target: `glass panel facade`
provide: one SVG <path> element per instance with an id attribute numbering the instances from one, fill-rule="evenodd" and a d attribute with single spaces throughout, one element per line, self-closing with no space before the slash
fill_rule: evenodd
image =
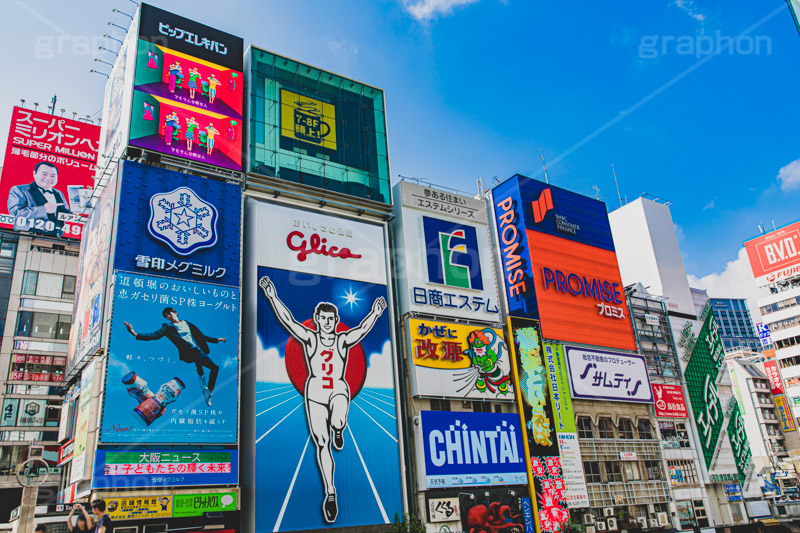
<path id="1" fill-rule="evenodd" d="M 250 85 L 249 172 L 282 179 L 388 204 L 391 200 L 390 182 L 383 91 L 256 48 L 250 48 L 249 53 Z"/>

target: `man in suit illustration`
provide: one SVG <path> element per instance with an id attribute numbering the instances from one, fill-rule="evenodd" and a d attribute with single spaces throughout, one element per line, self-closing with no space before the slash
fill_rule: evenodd
<path id="1" fill-rule="evenodd" d="M 180 360 L 191 364 L 195 364 L 201 389 L 207 405 L 211 407 L 211 397 L 214 389 L 219 367 L 209 356 L 210 351 L 208 343 L 226 342 L 226 338 L 216 338 L 207 336 L 200 331 L 198 327 L 190 322 L 179 319 L 177 311 L 171 307 L 166 307 L 161 314 L 170 322 L 163 324 L 161 328 L 151 333 L 137 334 L 130 323 L 124 322 L 127 329 L 137 340 L 150 341 L 166 337 L 174 344 L 177 349 Z M 209 373 L 207 383 L 204 368 L 209 369 Z"/>
<path id="2" fill-rule="evenodd" d="M 34 181 L 28 184 L 15 186 L 10 189 L 7 204 L 9 215 L 26 220 L 22 223 L 15 222 L 15 229 L 43 235 L 59 236 L 65 223 L 57 218 L 60 213 L 71 213 L 65 195 L 55 187 L 58 181 L 58 169 L 54 164 L 43 161 L 35 165 L 33 175 Z M 48 222 L 52 222 L 52 227 L 47 228 Z"/>

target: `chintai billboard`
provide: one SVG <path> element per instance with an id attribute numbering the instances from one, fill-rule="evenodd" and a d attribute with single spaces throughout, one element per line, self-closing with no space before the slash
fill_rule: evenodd
<path id="1" fill-rule="evenodd" d="M 245 202 L 246 238 L 246 290 L 254 311 L 245 313 L 256 358 L 255 439 L 255 531 L 283 531 L 385 524 L 402 511 L 398 418 L 385 226 L 249 199 Z"/>

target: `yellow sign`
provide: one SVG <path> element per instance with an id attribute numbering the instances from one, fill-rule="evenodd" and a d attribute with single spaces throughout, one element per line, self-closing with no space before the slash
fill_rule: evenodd
<path id="1" fill-rule="evenodd" d="M 106 499 L 107 510 L 112 520 L 121 520 L 140 519 L 172 517 L 172 496 L 160 495 L 162 496 L 114 498 Z"/>
<path id="2" fill-rule="evenodd" d="M 335 106 L 330 104 L 283 89 L 280 89 L 281 115 L 280 120 L 282 136 L 310 143 L 326 149 L 337 150 L 336 135 L 336 125 Z"/>
<path id="3" fill-rule="evenodd" d="M 785 396 L 776 396 L 774 400 L 781 424 L 783 432 L 796 431 L 796 428 L 793 416 L 787 400 Z"/>

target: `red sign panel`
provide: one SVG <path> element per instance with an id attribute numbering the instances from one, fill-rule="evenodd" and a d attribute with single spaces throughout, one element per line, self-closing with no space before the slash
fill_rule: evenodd
<path id="1" fill-rule="evenodd" d="M 543 233 L 528 230 L 527 234 L 536 296 L 538 306 L 543 338 L 629 350 L 637 350 L 615 252 Z"/>
<path id="2" fill-rule="evenodd" d="M 79 239 L 82 233 L 83 213 L 92 193 L 100 132 L 100 126 L 15 106 L 12 116 L 3 169 L 0 178 L 0 228 L 9 228 L 34 234 Z"/>
<path id="3" fill-rule="evenodd" d="M 655 407 L 656 417 L 679 418 L 688 418 L 689 416 L 685 396 L 682 387 L 678 385 L 659 384 L 653 383 L 652 388 L 655 401 Z"/>
<path id="4" fill-rule="evenodd" d="M 764 366 L 766 375 L 769 379 L 772 393 L 774 395 L 784 394 L 784 390 L 782 382 L 776 362 L 773 360 L 768 360 L 764 362 Z"/>
<path id="5" fill-rule="evenodd" d="M 800 221 L 745 242 L 745 246 L 754 276 L 759 284 L 763 285 L 784 279 L 800 275 Z"/>

